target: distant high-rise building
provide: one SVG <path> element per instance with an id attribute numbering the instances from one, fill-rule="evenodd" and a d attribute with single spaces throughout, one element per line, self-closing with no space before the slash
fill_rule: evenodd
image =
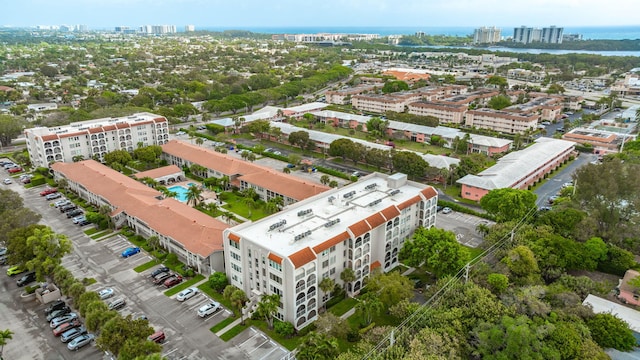
<path id="1" fill-rule="evenodd" d="M 75 31 L 80 32 L 87 32 L 89 29 L 88 25 L 76 25 L 75 27 Z"/>
<path id="2" fill-rule="evenodd" d="M 579 41 L 583 40 L 583 35 L 581 34 L 563 34 L 562 37 L 563 41 Z"/>
<path id="3" fill-rule="evenodd" d="M 122 33 L 123 33 L 129 30 L 129 27 L 127 26 L 116 26 L 115 28 L 115 32 Z"/>
<path id="4" fill-rule="evenodd" d="M 195 26 L 193 25 L 186 25 L 185 28 L 185 32 L 194 32 L 195 30 Z"/>
<path id="5" fill-rule="evenodd" d="M 147 34 L 154 34 L 158 35 L 163 34 L 176 33 L 176 26 L 174 25 L 144 25 L 140 27 L 140 33 Z"/>
<path id="6" fill-rule="evenodd" d="M 563 27 L 558 27 L 552 26 L 544 28 L 535 28 L 523 26 L 514 29 L 513 41 L 516 42 L 527 44 L 534 42 L 553 43 L 558 44 L 562 43 L 563 37 Z"/>
<path id="7" fill-rule="evenodd" d="M 495 43 L 501 41 L 501 29 L 497 28 L 495 27 L 484 27 L 478 28 L 474 30 L 474 41 L 473 39 L 474 44 L 478 44 Z"/>

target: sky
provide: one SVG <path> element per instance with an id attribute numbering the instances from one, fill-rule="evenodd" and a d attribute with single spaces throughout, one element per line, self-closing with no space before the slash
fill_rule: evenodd
<path id="1" fill-rule="evenodd" d="M 632 25 L 640 25 L 636 15 L 640 13 L 640 0 L 305 0 L 86 0 L 3 0 L 0 15 L 0 25 L 27 27 L 39 25 L 69 25 L 86 24 L 91 29 L 110 29 L 120 25 L 134 27 L 142 25 L 175 25 L 180 29 L 189 24 L 195 25 L 196 29 L 206 27 L 237 29 L 263 27 L 361 27 L 365 26 L 398 27 L 418 26 L 431 27 L 468 27 L 487 26 L 510 27 L 525 25 L 535 27 L 555 25 L 562 27 Z"/>

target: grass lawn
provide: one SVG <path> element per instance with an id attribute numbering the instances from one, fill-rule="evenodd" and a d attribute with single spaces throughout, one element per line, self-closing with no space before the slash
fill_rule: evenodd
<path id="1" fill-rule="evenodd" d="M 287 349 L 291 351 L 295 349 L 300 345 L 302 338 L 301 336 L 293 336 L 289 338 L 286 338 L 277 333 L 273 330 L 268 328 L 268 324 L 264 321 L 258 321 L 252 320 L 252 325 L 262 331 L 266 334 L 272 339 Z"/>
<path id="2" fill-rule="evenodd" d="M 351 309 L 355 307 L 357 300 L 354 298 L 346 298 L 328 309 L 328 311 L 332 313 L 337 316 L 341 316 L 342 315 Z"/>
<path id="3" fill-rule="evenodd" d="M 251 220 L 254 221 L 264 218 L 270 214 L 265 211 L 264 206 L 259 207 L 250 209 L 244 202 L 243 204 L 243 198 L 231 192 L 228 192 L 221 195 L 221 199 L 228 204 L 223 205 L 222 207 L 238 215 Z"/>
<path id="4" fill-rule="evenodd" d="M 251 319 L 246 319 L 244 325 L 240 324 L 239 324 L 231 329 L 220 336 L 221 339 L 226 342 L 230 340 L 253 324 Z"/>
<path id="5" fill-rule="evenodd" d="M 206 278 L 201 274 L 197 274 L 196 276 L 191 279 L 173 287 L 163 293 L 167 296 L 171 296 L 176 294 L 181 291 L 186 289 Z"/>
<path id="6" fill-rule="evenodd" d="M 118 235 L 118 233 L 113 233 L 109 235 L 110 236 L 101 237 L 95 241 L 101 241 L 114 237 Z"/>
<path id="7" fill-rule="evenodd" d="M 84 231 L 85 234 L 88 235 L 92 235 L 101 231 L 97 228 L 94 227 Z"/>
<path id="8" fill-rule="evenodd" d="M 96 240 L 94 239 L 100 238 L 109 234 L 113 232 L 112 230 L 108 229 L 107 229 L 91 235 L 90 238 Z"/>
<path id="9" fill-rule="evenodd" d="M 480 255 L 484 250 L 484 249 L 478 247 L 476 248 L 469 247 L 467 246 L 463 246 L 468 249 L 470 254 L 470 259 L 473 259 Z"/>
<path id="10" fill-rule="evenodd" d="M 157 260 L 155 259 L 148 262 L 138 266 L 133 269 L 135 272 L 139 273 L 151 268 L 161 263 Z"/>
<path id="11" fill-rule="evenodd" d="M 228 317 L 219 323 L 210 328 L 210 331 L 214 334 L 223 329 L 237 319 L 234 317 Z"/>

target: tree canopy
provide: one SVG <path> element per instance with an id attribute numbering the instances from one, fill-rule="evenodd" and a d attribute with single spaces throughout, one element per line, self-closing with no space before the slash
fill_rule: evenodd
<path id="1" fill-rule="evenodd" d="M 496 221 L 501 222 L 521 219 L 528 214 L 532 214 L 536 207 L 536 195 L 530 191 L 510 188 L 503 188 L 489 191 L 486 195 L 481 198 L 480 204 L 483 209 L 496 218 Z"/>

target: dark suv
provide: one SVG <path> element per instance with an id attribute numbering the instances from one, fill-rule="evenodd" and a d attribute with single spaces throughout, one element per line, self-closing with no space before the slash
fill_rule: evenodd
<path id="1" fill-rule="evenodd" d="M 68 211 L 77 209 L 77 206 L 74 204 L 70 204 L 60 207 L 60 212 L 64 213 Z"/>
<path id="2" fill-rule="evenodd" d="M 75 209 L 70 211 L 66 213 L 67 218 L 70 218 L 81 215 L 84 213 L 81 209 Z"/>
<path id="3" fill-rule="evenodd" d="M 19 279 L 16 282 L 19 287 L 21 287 L 34 281 L 35 281 L 36 277 L 36 276 L 35 272 L 29 272 L 24 275 Z"/>
<path id="4" fill-rule="evenodd" d="M 169 268 L 165 266 L 161 266 L 153 271 L 150 275 L 150 277 L 154 278 L 158 275 L 162 273 L 169 272 Z"/>
<path id="5" fill-rule="evenodd" d="M 65 308 L 67 306 L 65 302 L 61 300 L 56 300 L 56 301 L 50 304 L 45 310 L 45 315 L 49 315 L 51 312 Z"/>

